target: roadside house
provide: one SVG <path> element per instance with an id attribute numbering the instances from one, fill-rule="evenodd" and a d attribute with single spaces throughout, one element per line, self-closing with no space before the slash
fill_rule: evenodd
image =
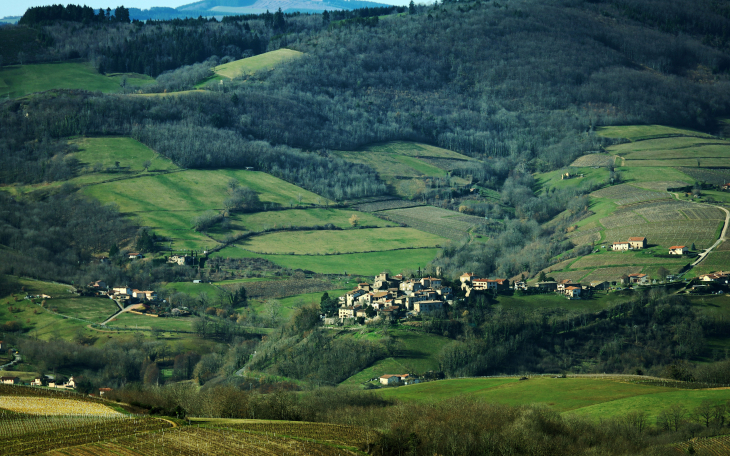
<path id="1" fill-rule="evenodd" d="M 2 376 L 4 377 L 0 377 L 0 381 L 4 384 L 19 384 L 20 382 L 20 378 L 18 377 Z"/>

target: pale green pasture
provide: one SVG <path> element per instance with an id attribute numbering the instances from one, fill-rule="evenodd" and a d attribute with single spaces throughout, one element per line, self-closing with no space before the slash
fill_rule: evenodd
<path id="1" fill-rule="evenodd" d="M 100 91 L 105 93 L 121 91 L 120 82 L 125 75 L 119 74 L 112 76 L 100 75 L 89 63 L 53 63 L 51 64 L 40 64 L 7 66 L 0 69 L 0 80 L 2 84 L 0 88 L 0 97 L 19 97 L 31 93 L 59 89 L 81 89 L 91 91 Z M 142 85 L 154 82 L 152 78 L 143 75 L 127 74 L 127 81 L 128 85 Z"/>
<path id="2" fill-rule="evenodd" d="M 574 410 L 570 414 L 598 419 L 607 417 L 620 416 L 633 412 L 647 412 L 653 425 L 656 421 L 656 417 L 665 409 L 676 404 L 684 407 L 690 413 L 704 401 L 708 401 L 714 405 L 725 404 L 730 398 L 730 389 L 696 390 L 673 389 L 669 391 L 659 392 L 618 399 L 584 407 Z"/>
<path id="3" fill-rule="evenodd" d="M 647 158 L 660 157 L 677 151 L 680 155 L 684 152 L 709 147 L 713 150 L 719 147 L 728 147 L 730 143 L 719 139 L 711 138 L 683 137 L 668 137 L 614 145 L 608 148 L 609 152 L 623 156 L 636 155 Z"/>
<path id="4" fill-rule="evenodd" d="M 97 323 L 101 323 L 119 310 L 118 305 L 112 300 L 107 298 L 81 297 L 65 298 L 47 300 L 47 307 L 53 309 L 57 312 L 64 315 L 87 320 Z"/>
<path id="5" fill-rule="evenodd" d="M 105 325 L 111 329 L 116 327 L 128 329 L 132 329 L 149 330 L 154 329 L 168 331 L 192 331 L 192 325 L 193 317 L 165 318 L 142 315 L 124 312 Z"/>
<path id="6" fill-rule="evenodd" d="M 268 229 L 295 226 L 313 226 L 331 224 L 341 228 L 351 228 L 350 218 L 353 214 L 357 216 L 359 225 L 383 227 L 395 226 L 394 223 L 383 220 L 368 213 L 339 209 L 314 208 L 302 210 L 295 209 L 291 210 L 262 212 L 235 215 L 231 218 L 240 223 L 249 231 L 260 231 Z"/>
<path id="7" fill-rule="evenodd" d="M 683 129 L 660 125 L 628 125 L 626 126 L 613 126 L 599 127 L 597 130 L 598 135 L 610 138 L 625 138 L 633 141 L 670 136 L 683 136 L 712 137 L 712 136 L 698 131 Z"/>
<path id="8" fill-rule="evenodd" d="M 233 179 L 257 192 L 262 202 L 286 205 L 296 205 L 300 194 L 302 199 L 301 203 L 309 205 L 328 201 L 315 194 L 263 172 L 224 169 L 222 170 L 188 170 L 167 175 L 145 176 L 129 181 L 110 182 L 86 188 L 85 193 L 104 202 L 115 202 L 123 212 L 163 211 L 201 211 L 222 209 L 224 200 L 228 197 L 228 183 Z"/>
<path id="9" fill-rule="evenodd" d="M 386 269 L 396 273 L 406 270 L 416 270 L 419 266 L 423 268 L 436 257 L 439 249 L 431 248 L 333 255 L 258 255 L 234 245 L 225 248 L 213 254 L 212 257 L 235 258 L 241 258 L 262 257 L 286 268 L 308 270 L 316 273 L 335 274 L 376 275 Z"/>
<path id="10" fill-rule="evenodd" d="M 250 74 L 262 70 L 271 69 L 286 61 L 303 56 L 301 52 L 288 49 L 279 49 L 274 51 L 243 59 L 238 60 L 217 66 L 213 70 L 216 74 L 232 79 L 245 74 Z"/>
<path id="11" fill-rule="evenodd" d="M 277 232 L 254 237 L 244 240 L 239 243 L 244 249 L 259 253 L 270 254 L 284 254 L 315 255 L 345 253 L 352 253 L 410 248 L 436 247 L 445 242 L 444 238 L 428 233 L 410 228 L 395 227 L 387 228 L 332 231 L 311 231 Z"/>

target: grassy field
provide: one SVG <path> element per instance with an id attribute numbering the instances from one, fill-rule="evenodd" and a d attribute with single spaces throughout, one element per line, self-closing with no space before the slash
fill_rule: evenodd
<path id="1" fill-rule="evenodd" d="M 258 256 L 269 260 L 281 266 L 293 269 L 300 269 L 312 271 L 316 273 L 339 274 L 344 273 L 369 276 L 378 274 L 387 268 L 395 273 L 405 270 L 416 270 L 419 266 L 423 268 L 436 257 L 439 249 L 429 248 L 336 255 L 257 255 L 234 245 L 225 248 L 213 254 L 214 257 L 233 258 L 247 258 Z"/>
<path id="2" fill-rule="evenodd" d="M 256 253 L 271 254 L 318 255 L 326 254 L 355 253 L 373 251 L 382 251 L 407 248 L 416 248 L 435 247 L 445 242 L 443 238 L 411 228 L 394 227 L 390 228 L 330 231 L 309 231 L 277 232 L 249 238 L 238 243 L 242 248 Z"/>
<path id="3" fill-rule="evenodd" d="M 7 66 L 0 69 L 0 97 L 19 97 L 30 93 L 58 89 L 81 89 L 91 91 L 100 91 L 106 93 L 121 91 L 120 83 L 125 76 L 128 84 L 139 86 L 155 82 L 152 78 L 143 75 L 131 74 L 119 74 L 107 76 L 99 74 L 89 63 L 53 63 L 51 64 L 40 64 Z"/>
<path id="4" fill-rule="evenodd" d="M 257 72 L 263 70 L 269 70 L 286 61 L 303 56 L 301 52 L 288 49 L 278 49 L 278 50 L 243 59 L 238 60 L 217 66 L 212 70 L 218 75 L 230 79 Z"/>
<path id="5" fill-rule="evenodd" d="M 325 292 L 316 292 L 314 293 L 307 293 L 280 299 L 277 299 L 279 306 L 279 316 L 282 321 L 288 321 L 292 312 L 298 308 L 310 304 L 319 304 L 322 296 Z M 263 316 L 266 310 L 266 306 L 263 300 L 249 300 L 249 307 L 258 315 Z M 329 297 L 337 297 L 351 290 L 351 288 L 337 289 L 328 291 Z M 243 309 L 237 309 L 239 312 Z"/>
<path id="6" fill-rule="evenodd" d="M 235 180 L 257 192 L 264 206 L 269 205 L 295 206 L 299 204 L 310 206 L 314 204 L 327 204 L 327 200 L 313 193 L 262 172 L 226 169 L 222 170 L 191 170 L 159 175 L 144 175 L 132 180 L 116 181 L 85 187 L 83 193 L 106 203 L 116 203 L 121 211 L 138 218 L 141 224 L 153 228 L 157 233 L 173 238 L 176 248 L 185 249 L 202 249 L 214 247 L 218 242 L 204 234 L 193 231 L 191 221 L 195 217 L 208 210 L 218 210 L 222 209 L 224 199 L 228 197 L 227 188 L 229 180 Z"/>
<path id="7" fill-rule="evenodd" d="M 351 228 L 350 218 L 353 214 L 357 215 L 359 226 L 391 227 L 396 225 L 367 213 L 337 209 L 314 208 L 316 209 L 274 211 L 235 215 L 232 219 L 240 223 L 243 229 L 250 231 L 262 231 L 267 229 L 291 226 L 313 226 L 331 224 L 341 228 Z"/>
<path id="8" fill-rule="evenodd" d="M 691 410 L 705 400 L 722 403 L 730 399 L 730 389 L 714 390 L 688 390 L 638 384 L 598 378 L 570 378 L 560 379 L 542 377 L 519 382 L 517 378 L 463 379 L 446 380 L 380 390 L 377 392 L 385 397 L 408 401 L 431 402 L 467 395 L 486 401 L 513 405 L 542 404 L 556 411 L 597 418 L 623 415 L 629 412 L 644 410 L 648 412 L 653 422 L 662 410 L 674 404 L 680 404 Z"/>
<path id="9" fill-rule="evenodd" d="M 137 329 L 146 330 L 155 329 L 163 331 L 192 331 L 192 327 L 193 317 L 168 318 L 154 317 L 126 312 L 111 320 L 106 326 L 110 328 L 119 327 L 130 329 Z"/>
<path id="10" fill-rule="evenodd" d="M 83 319 L 98 323 L 102 322 L 119 310 L 119 308 L 115 302 L 110 299 L 104 298 L 90 298 L 70 298 L 52 299 L 47 301 L 48 307 L 60 314 Z"/>

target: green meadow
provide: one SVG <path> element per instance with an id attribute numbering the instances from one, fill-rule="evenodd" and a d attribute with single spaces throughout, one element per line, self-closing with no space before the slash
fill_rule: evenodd
<path id="1" fill-rule="evenodd" d="M 263 70 L 268 70 L 273 68 L 288 60 L 301 57 L 304 53 L 288 49 L 279 49 L 277 50 L 227 63 L 216 67 L 212 70 L 218 75 L 230 79 L 257 72 Z"/>
<path id="2" fill-rule="evenodd" d="M 730 389 L 710 390 L 690 390 L 625 382 L 614 379 L 594 378 L 559 378 L 535 377 L 525 381 L 520 381 L 516 378 L 465 379 L 445 380 L 378 390 L 383 397 L 405 401 L 434 402 L 461 396 L 467 396 L 487 402 L 507 404 L 514 406 L 536 404 L 543 405 L 558 412 L 566 412 L 598 419 L 624 415 L 633 411 L 646 411 L 653 421 L 662 410 L 674 404 L 680 404 L 691 410 L 706 399 L 718 403 L 725 403 L 730 397 Z"/>
<path id="3" fill-rule="evenodd" d="M 325 254 L 354 253 L 373 251 L 383 251 L 407 248 L 435 247 L 445 242 L 443 238 L 411 228 L 394 227 L 390 228 L 328 231 L 311 231 L 277 232 L 249 238 L 238 243 L 242 248 L 253 252 L 267 254 L 321 255 Z"/>
<path id="4" fill-rule="evenodd" d="M 148 160 L 151 164 L 147 170 L 151 172 L 168 171 L 180 169 L 172 161 L 158 154 L 148 147 L 132 138 L 126 137 L 83 137 L 70 140 L 69 144 L 77 147 L 78 151 L 70 155 L 79 160 L 85 172 L 91 172 L 94 165 L 99 164 L 104 168 L 114 168 L 118 161 L 119 166 L 126 171 L 139 172 L 145 171 L 144 165 Z"/>
<path id="5" fill-rule="evenodd" d="M 118 311 L 119 307 L 113 300 L 106 298 L 100 298 L 88 297 L 82 298 L 68 298 L 52 299 L 47 301 L 47 307 L 63 315 L 88 320 L 93 322 L 100 323 L 104 321 Z"/>
<path id="6" fill-rule="evenodd" d="M 192 327 L 193 317 L 184 317 L 172 318 L 154 317 L 124 312 L 105 325 L 111 329 L 116 327 L 130 329 L 170 331 L 184 331 L 188 332 L 192 331 Z"/>
<path id="7" fill-rule="evenodd" d="M 213 257 L 234 258 L 242 258 L 261 257 L 269 260 L 283 267 L 312 271 L 316 273 L 333 274 L 375 275 L 387 269 L 395 273 L 405 270 L 415 270 L 419 267 L 424 268 L 435 258 L 438 252 L 438 248 L 429 248 L 334 255 L 258 255 L 233 245 L 212 254 Z"/>
<path id="8" fill-rule="evenodd" d="M 698 131 L 683 129 L 660 125 L 628 125 L 626 126 L 614 126 L 600 127 L 596 130 L 598 135 L 609 138 L 624 138 L 635 141 L 672 136 L 683 136 L 712 138 L 712 136 Z"/>
<path id="9" fill-rule="evenodd" d="M 121 81 L 125 78 L 128 85 L 139 86 L 153 83 L 154 79 L 144 75 L 128 74 L 103 75 L 98 73 L 89 63 L 53 63 L 49 64 L 39 64 L 6 66 L 0 69 L 0 97 L 18 97 L 37 92 L 60 89 L 80 89 L 107 93 L 121 91 Z"/>

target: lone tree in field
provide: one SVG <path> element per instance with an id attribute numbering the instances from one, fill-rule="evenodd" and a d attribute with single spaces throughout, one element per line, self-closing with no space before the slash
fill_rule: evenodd
<path id="1" fill-rule="evenodd" d="M 150 160 L 145 160 L 143 164 L 143 167 L 145 171 L 149 171 L 148 170 L 151 165 L 152 164 Z"/>
<path id="2" fill-rule="evenodd" d="M 359 218 L 357 214 L 352 214 L 352 215 L 349 219 L 349 224 L 350 222 L 351 226 L 356 227 L 359 225 Z"/>

